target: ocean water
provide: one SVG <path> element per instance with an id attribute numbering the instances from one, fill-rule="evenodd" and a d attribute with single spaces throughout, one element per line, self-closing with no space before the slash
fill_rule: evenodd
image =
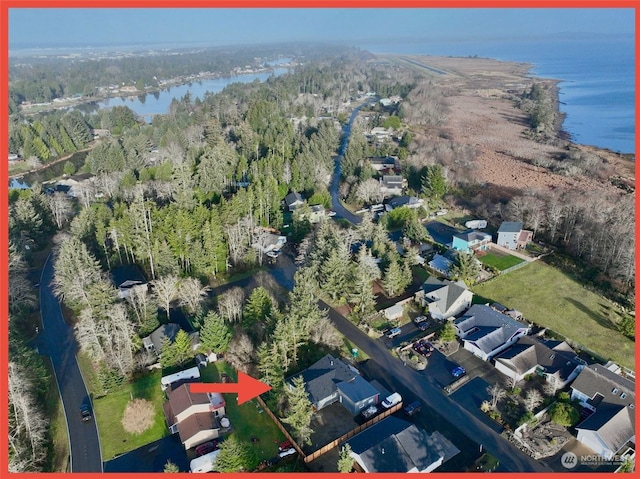
<path id="1" fill-rule="evenodd" d="M 594 38 L 585 36 L 575 37 L 560 37 L 531 40 L 516 39 L 477 41 L 396 43 L 360 45 L 360 47 L 374 53 L 418 54 L 444 56 L 476 56 L 534 64 L 530 73 L 534 76 L 560 80 L 559 87 L 560 110 L 566 114 L 563 128 L 575 143 L 593 145 L 619 152 L 635 154 L 635 46 L 633 37 L 614 37 Z"/>

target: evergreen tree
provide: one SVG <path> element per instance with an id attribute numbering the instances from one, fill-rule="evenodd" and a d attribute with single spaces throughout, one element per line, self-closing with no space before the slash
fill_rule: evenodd
<path id="1" fill-rule="evenodd" d="M 422 179 L 422 189 L 423 193 L 436 200 L 440 200 L 447 191 L 448 188 L 442 165 L 435 164 L 426 168 L 426 172 Z"/>
<path id="2" fill-rule="evenodd" d="M 349 258 L 339 252 L 340 248 L 335 248 L 330 254 L 328 259 L 321 269 L 321 274 L 322 280 L 321 284 L 323 291 L 329 295 L 333 301 L 347 297 L 351 283 L 351 271 Z"/>
<path id="3" fill-rule="evenodd" d="M 232 337 L 232 331 L 218 314 L 212 311 L 206 315 L 200 332 L 201 349 L 205 351 L 210 350 L 217 353 L 225 353 L 227 350 Z"/>
<path id="4" fill-rule="evenodd" d="M 339 473 L 350 473 L 353 468 L 354 459 L 350 455 L 352 451 L 350 446 L 347 442 L 340 450 L 337 466 Z"/>
<path id="5" fill-rule="evenodd" d="M 216 472 L 233 472 L 250 471 L 257 467 L 258 459 L 252 447 L 248 443 L 238 440 L 234 434 L 220 444 L 219 453 L 216 457 L 213 468 Z"/>
<path id="6" fill-rule="evenodd" d="M 473 253 L 458 252 L 455 263 L 451 271 L 453 277 L 463 280 L 469 287 L 474 284 L 480 272 L 480 268 Z"/>
<path id="7" fill-rule="evenodd" d="M 248 298 L 245 306 L 243 310 L 244 327 L 249 327 L 257 323 L 267 324 L 267 319 L 276 308 L 275 302 L 267 290 L 263 287 L 259 286 L 252 291 Z"/>
<path id="8" fill-rule="evenodd" d="M 180 365 L 184 364 L 195 356 L 191 343 L 191 339 L 188 333 L 181 329 L 177 333 L 172 346 L 174 351 L 174 355 L 176 363 Z"/>
<path id="9" fill-rule="evenodd" d="M 281 391 L 284 385 L 284 378 L 285 370 L 282 362 L 280 358 L 280 353 L 277 342 L 275 341 L 270 343 L 264 342 L 258 349 L 258 368 L 262 375 L 261 380 L 270 385 L 274 391 Z"/>
<path id="10" fill-rule="evenodd" d="M 168 460 L 165 464 L 163 472 L 166 473 L 179 473 L 180 471 L 178 466 L 170 460 Z"/>
<path id="11" fill-rule="evenodd" d="M 305 388 L 305 383 L 301 376 L 297 376 L 292 380 L 293 388 L 285 388 L 286 397 L 288 402 L 283 422 L 290 425 L 293 430 L 293 434 L 299 444 L 311 444 L 310 438 L 314 431 L 310 427 L 313 414 L 313 409 Z"/>
<path id="12" fill-rule="evenodd" d="M 383 283 L 385 290 L 389 297 L 394 297 L 403 293 L 411 281 L 411 271 L 407 267 L 403 267 L 394 255 L 391 258 L 389 265 L 385 271 Z"/>

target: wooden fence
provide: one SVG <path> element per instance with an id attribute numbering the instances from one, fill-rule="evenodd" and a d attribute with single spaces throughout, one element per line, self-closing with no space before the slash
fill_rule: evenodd
<path id="1" fill-rule="evenodd" d="M 307 456 L 303 456 L 305 464 L 317 459 L 320 456 L 333 449 L 338 446 L 338 444 L 349 439 L 370 426 L 376 423 L 392 414 L 402 408 L 403 403 L 402 401 L 389 409 L 371 419 L 340 437 L 323 446 Z"/>

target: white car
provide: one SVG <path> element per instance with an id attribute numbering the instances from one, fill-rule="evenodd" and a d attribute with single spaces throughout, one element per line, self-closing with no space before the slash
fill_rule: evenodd
<path id="1" fill-rule="evenodd" d="M 394 393 L 389 396 L 381 403 L 384 408 L 388 409 L 401 402 L 402 398 L 400 394 L 396 392 L 397 393 Z"/>
<path id="2" fill-rule="evenodd" d="M 279 457 L 283 458 L 289 455 L 295 454 L 296 452 L 295 448 L 292 447 L 279 453 Z"/>
<path id="3" fill-rule="evenodd" d="M 415 324 L 418 324 L 427 321 L 428 319 L 426 316 L 422 315 L 417 317 L 413 320 Z"/>
<path id="4" fill-rule="evenodd" d="M 401 330 L 401 329 L 396 327 L 389 330 L 384 333 L 387 338 L 391 339 L 400 335 L 402 331 Z"/>

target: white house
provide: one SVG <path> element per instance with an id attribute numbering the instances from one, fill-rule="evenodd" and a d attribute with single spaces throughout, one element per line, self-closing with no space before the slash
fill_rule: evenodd
<path id="1" fill-rule="evenodd" d="M 616 454 L 621 453 L 629 442 L 635 443 L 635 423 L 634 419 L 635 399 L 635 382 L 621 376 L 599 364 L 592 364 L 582 370 L 571 386 L 571 399 L 579 401 L 581 405 L 592 413 L 576 427 L 578 440 L 598 454 L 606 458 L 610 458 Z"/>
<path id="2" fill-rule="evenodd" d="M 473 294 L 466 286 L 463 281 L 454 282 L 447 280 L 442 281 L 434 277 L 429 277 L 415 294 L 414 299 L 422 308 L 427 308 L 430 315 L 435 319 L 442 320 L 459 314 L 471 306 Z"/>
<path id="3" fill-rule="evenodd" d="M 498 312 L 486 305 L 474 304 L 462 316 L 454 321 L 457 333 L 464 344 L 464 348 L 486 361 L 490 359 L 516 342 L 519 338 L 528 334 L 530 330 L 530 326 Z"/>
<path id="4" fill-rule="evenodd" d="M 497 241 L 497 245 L 513 250 L 520 248 L 523 248 L 532 240 L 533 232 L 528 230 L 523 230 L 523 222 L 503 222 L 498 230 Z"/>

